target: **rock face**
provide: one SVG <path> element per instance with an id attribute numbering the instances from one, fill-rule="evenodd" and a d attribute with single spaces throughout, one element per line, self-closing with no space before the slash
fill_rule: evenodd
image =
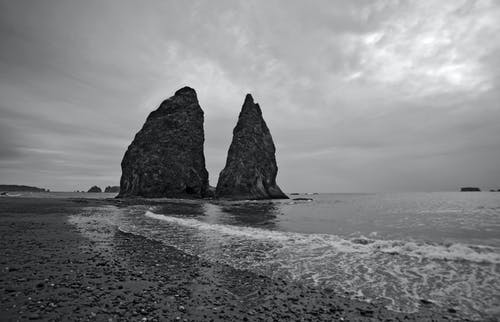
<path id="1" fill-rule="evenodd" d="M 122 176 L 120 182 L 120 193 L 118 197 L 127 197 L 134 196 L 155 198 L 160 197 L 190 197 L 201 198 L 207 194 L 208 186 L 208 173 L 205 167 L 205 160 L 203 148 L 204 142 L 204 114 L 199 104 L 195 90 L 188 87 L 184 87 L 176 92 L 174 96 L 162 102 L 158 109 L 150 114 L 142 128 L 136 135 L 126 152 L 121 163 L 122 169 Z"/>
<path id="2" fill-rule="evenodd" d="M 86 192 L 91 193 L 101 193 L 102 191 L 100 187 L 96 186 L 93 186 Z"/>
<path id="3" fill-rule="evenodd" d="M 247 94 L 236 126 L 233 131 L 233 139 L 229 149 L 225 168 L 221 171 L 216 189 L 216 197 L 235 199 L 275 199 L 288 198 L 281 190 L 276 183 L 276 176 L 278 170 L 275 157 L 275 146 L 269 130 L 263 118 L 261 110 L 258 104 L 254 103 L 252 96 Z"/>

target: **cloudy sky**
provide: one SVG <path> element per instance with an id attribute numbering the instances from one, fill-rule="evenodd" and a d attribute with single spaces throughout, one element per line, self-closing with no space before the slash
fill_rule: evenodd
<path id="1" fill-rule="evenodd" d="M 223 167 L 233 128 L 246 93 L 251 93 L 260 105 L 277 146 L 278 182 L 285 191 L 361 192 L 376 191 L 421 191 L 454 190 L 463 185 L 500 188 L 500 1 L 331 1 L 134 1 L 0 0 L 0 183 L 30 184 L 56 190 L 83 190 L 94 184 L 102 186 L 118 184 L 121 173 L 120 162 L 127 147 L 149 113 L 181 87 L 188 85 L 196 89 L 200 103 L 205 112 L 205 151 L 211 184 L 215 185 L 220 171 Z"/>

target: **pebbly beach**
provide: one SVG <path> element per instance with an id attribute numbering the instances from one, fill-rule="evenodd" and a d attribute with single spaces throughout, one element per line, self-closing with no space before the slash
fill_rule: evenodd
<path id="1" fill-rule="evenodd" d="M 314 287 L 295 281 L 276 279 L 191 256 L 174 248 L 156 241 L 108 227 L 96 226 L 94 232 L 99 238 L 87 238 L 68 220 L 69 216 L 82 213 L 86 209 L 97 209 L 101 207 L 131 207 L 133 202 L 122 203 L 116 200 L 33 198 L 4 197 L 0 203 L 1 256 L 0 263 L 0 315 L 3 321 L 25 321 L 29 320 L 52 321 L 342 321 L 423 321 L 467 320 L 455 312 L 443 310 L 432 305 L 426 305 L 417 313 L 400 313 L 388 310 L 380 305 L 351 299 L 328 288 Z"/>

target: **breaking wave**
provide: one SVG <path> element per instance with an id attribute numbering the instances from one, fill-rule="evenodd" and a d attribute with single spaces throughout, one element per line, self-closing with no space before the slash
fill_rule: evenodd
<path id="1" fill-rule="evenodd" d="M 164 242 L 183 251 L 211 261 L 223 263 L 241 269 L 245 269 L 273 277 L 281 277 L 331 288 L 362 300 L 378 302 L 393 310 L 407 312 L 416 312 L 424 299 L 445 307 L 453 307 L 472 317 L 479 318 L 499 300 L 500 288 L 500 250 L 496 247 L 471 245 L 459 243 L 442 244 L 411 241 L 371 239 L 364 237 L 347 239 L 336 235 L 288 232 L 204 222 L 196 219 L 162 215 L 147 210 L 139 226 L 132 226 L 131 230 Z M 140 230 L 145 226 L 150 225 L 146 232 Z"/>
<path id="2" fill-rule="evenodd" d="M 275 231 L 257 228 L 205 223 L 195 219 L 167 216 L 147 211 L 144 216 L 207 232 L 212 232 L 227 236 L 246 238 L 258 240 L 267 240 L 295 246 L 307 246 L 316 248 L 326 247 L 344 253 L 384 253 L 392 255 L 396 254 L 422 258 L 462 261 L 468 261 L 482 263 L 500 264 L 500 249 L 489 246 L 468 245 L 460 243 L 442 244 L 395 240 L 381 240 L 362 238 L 344 239 L 336 235 L 322 234 L 309 234 Z"/>
<path id="3" fill-rule="evenodd" d="M 350 238 L 329 234 L 287 232 L 260 228 L 206 222 L 185 216 L 163 215 L 139 206 L 124 210 L 113 207 L 86 208 L 84 213 L 70 216 L 69 221 L 90 237 L 99 241 L 105 241 L 110 232 L 117 230 L 157 241 L 212 262 L 222 263 L 238 269 L 248 270 L 271 277 L 280 277 L 308 284 L 331 288 L 337 292 L 362 300 L 376 302 L 396 311 L 413 312 L 429 301 L 439 306 L 456 309 L 461 315 L 477 319 L 499 315 L 495 310 L 500 300 L 500 248 L 492 246 L 482 246 L 463 243 L 444 243 L 404 240 L 387 240 L 364 237 Z"/>

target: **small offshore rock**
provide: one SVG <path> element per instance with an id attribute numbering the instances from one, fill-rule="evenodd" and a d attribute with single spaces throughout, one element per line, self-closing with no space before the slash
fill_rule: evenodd
<path id="1" fill-rule="evenodd" d="M 96 186 L 93 186 L 86 192 L 91 193 L 101 193 L 102 191 L 100 187 Z"/>
<path id="2" fill-rule="evenodd" d="M 107 186 L 104 191 L 106 193 L 116 193 L 120 192 L 120 187 L 118 186 Z"/>

